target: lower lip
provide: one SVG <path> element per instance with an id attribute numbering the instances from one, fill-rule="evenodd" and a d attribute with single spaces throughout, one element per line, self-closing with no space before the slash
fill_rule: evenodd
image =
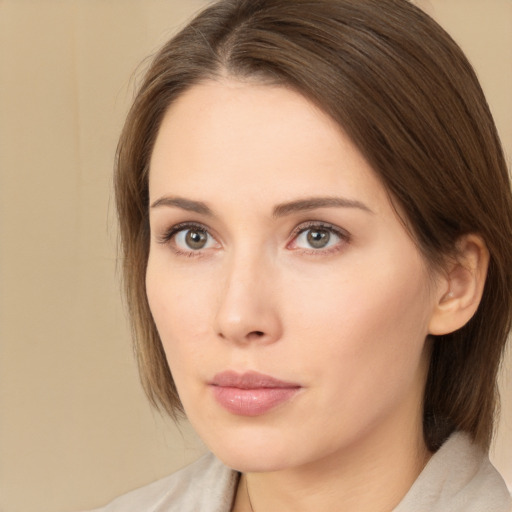
<path id="1" fill-rule="evenodd" d="M 215 398 L 219 404 L 231 413 L 242 416 L 256 416 L 261 415 L 282 404 L 290 400 L 299 391 L 300 387 L 284 388 L 266 388 L 244 389 L 232 387 L 211 386 Z"/>

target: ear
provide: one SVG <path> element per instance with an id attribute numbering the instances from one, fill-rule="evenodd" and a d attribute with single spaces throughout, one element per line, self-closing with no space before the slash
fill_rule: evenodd
<path id="1" fill-rule="evenodd" d="M 429 325 L 429 334 L 440 335 L 451 333 L 464 326 L 472 317 L 475 313 L 481 300 L 485 283 L 489 261 L 489 252 L 484 241 L 480 236 L 473 234 L 462 236 L 457 243 L 457 253 L 454 259 L 451 259 L 446 271 L 439 279 L 437 289 L 437 295 L 433 313 Z"/>

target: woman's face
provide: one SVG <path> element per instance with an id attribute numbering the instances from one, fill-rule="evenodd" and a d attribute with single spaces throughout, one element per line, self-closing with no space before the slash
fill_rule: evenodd
<path id="1" fill-rule="evenodd" d="M 302 96 L 286 88 L 227 80 L 196 85 L 180 97 L 165 114 L 150 162 L 150 207 L 151 243 L 146 282 L 149 302 L 185 412 L 202 439 L 226 464 L 243 471 L 273 471 L 346 455 L 358 447 L 380 446 L 411 435 L 421 436 L 421 403 L 428 361 L 425 343 L 437 291 L 423 260 L 395 212 L 380 180 L 337 125 Z"/>

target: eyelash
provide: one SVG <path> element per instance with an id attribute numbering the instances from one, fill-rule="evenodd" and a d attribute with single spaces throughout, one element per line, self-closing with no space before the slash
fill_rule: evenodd
<path id="1" fill-rule="evenodd" d="M 292 240 L 286 244 L 288 248 L 302 234 L 312 229 L 325 230 L 335 235 L 341 240 L 332 247 L 325 249 L 293 249 L 301 252 L 305 254 L 318 256 L 337 252 L 341 250 L 345 244 L 349 243 L 351 238 L 349 233 L 331 224 L 319 221 L 307 221 L 296 227 L 292 232 Z M 182 231 L 191 230 L 203 231 L 212 237 L 207 227 L 200 223 L 193 223 L 187 222 L 175 225 L 166 231 L 162 236 L 157 239 L 158 243 L 172 245 L 172 250 L 176 255 L 190 257 L 200 257 L 205 254 L 200 250 L 195 250 L 185 251 L 180 249 L 172 243 L 175 236 Z"/>

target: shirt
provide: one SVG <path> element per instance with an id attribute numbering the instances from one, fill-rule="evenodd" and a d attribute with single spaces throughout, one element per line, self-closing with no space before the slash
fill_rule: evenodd
<path id="1" fill-rule="evenodd" d="M 452 435 L 432 457 L 408 492 L 393 512 L 512 512 L 512 499 L 503 479 L 489 461 L 487 454 L 471 442 L 467 434 L 457 433 Z M 229 512 L 232 506 L 240 474 L 227 467 L 212 454 L 207 454 L 191 465 L 163 479 L 119 497 L 107 506 L 89 512 Z"/>

